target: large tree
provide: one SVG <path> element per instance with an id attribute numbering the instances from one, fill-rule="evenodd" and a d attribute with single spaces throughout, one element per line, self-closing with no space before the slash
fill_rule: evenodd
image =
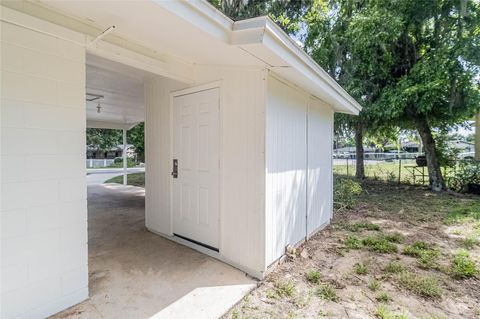
<path id="1" fill-rule="evenodd" d="M 86 135 L 86 141 L 87 145 L 92 146 L 102 151 L 107 151 L 122 144 L 122 130 L 114 129 L 109 129 L 87 128 Z M 144 128 L 144 123 L 142 122 L 134 127 L 127 131 L 127 143 L 133 145 L 135 149 L 135 153 L 137 154 L 137 160 L 141 162 L 145 161 Z"/>
<path id="2" fill-rule="evenodd" d="M 441 189 L 444 185 L 432 130 L 459 123 L 468 118 L 478 109 L 478 84 L 474 79 L 479 63 L 479 4 L 472 1 L 432 0 L 332 0 L 328 1 L 314 0 L 305 18 L 306 24 L 305 47 L 308 53 L 359 101 L 364 108 L 358 118 L 342 117 L 341 121 L 355 131 L 357 144 L 357 177 L 363 177 L 363 135 L 366 130 L 373 131 L 394 126 L 417 129 L 422 139 L 426 154 L 430 181 L 433 189 Z"/>

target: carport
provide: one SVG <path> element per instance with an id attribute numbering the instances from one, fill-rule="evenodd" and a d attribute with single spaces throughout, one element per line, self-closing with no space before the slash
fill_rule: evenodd
<path id="1" fill-rule="evenodd" d="M 87 176 L 88 225 L 88 261 L 90 298 L 86 301 L 57 314 L 53 318 L 73 317 L 78 318 L 124 318 L 143 317 L 174 318 L 199 317 L 211 318 L 219 316 L 233 305 L 247 292 L 254 287 L 255 281 L 244 273 L 228 265 L 189 248 L 149 232 L 145 226 L 145 188 L 126 186 L 127 178 L 127 169 L 125 164 L 122 174 L 124 185 L 88 182 L 93 176 Z M 151 73 L 87 53 L 86 60 L 86 128 L 123 129 L 124 145 L 126 144 L 126 131 L 144 120 L 145 115 L 144 82 L 153 76 Z M 196 307 L 183 307 L 187 303 Z"/>
<path id="2" fill-rule="evenodd" d="M 55 318 L 149 318 L 155 316 L 159 318 L 214 318 L 219 316 L 236 302 L 255 285 L 253 280 L 242 272 L 226 264 L 186 247 L 151 233 L 145 227 L 145 190 L 138 187 L 115 184 L 88 185 L 88 243 L 89 265 L 89 299 L 52 317 Z"/>

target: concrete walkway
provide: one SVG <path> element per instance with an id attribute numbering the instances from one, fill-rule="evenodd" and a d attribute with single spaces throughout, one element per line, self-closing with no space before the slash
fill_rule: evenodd
<path id="1" fill-rule="evenodd" d="M 113 184 L 88 185 L 89 282 L 90 296 L 88 300 L 57 315 L 53 318 L 153 318 L 217 318 L 223 314 L 255 286 L 256 282 L 237 269 L 184 246 L 175 243 L 147 231 L 144 222 L 144 189 L 136 187 Z"/>

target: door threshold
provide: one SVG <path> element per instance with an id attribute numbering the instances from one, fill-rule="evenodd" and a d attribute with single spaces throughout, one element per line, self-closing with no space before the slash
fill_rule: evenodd
<path id="1" fill-rule="evenodd" d="M 206 248 L 212 250 L 216 252 L 219 252 L 219 249 L 214 247 L 200 242 L 189 238 L 175 233 L 173 233 L 173 235 L 187 241 L 191 242 L 195 244 Z"/>

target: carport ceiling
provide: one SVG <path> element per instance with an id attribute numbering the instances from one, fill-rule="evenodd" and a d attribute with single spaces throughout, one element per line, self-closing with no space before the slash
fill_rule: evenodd
<path id="1" fill-rule="evenodd" d="M 137 123 L 144 121 L 145 117 L 144 84 L 145 79 L 149 77 L 149 73 L 135 69 L 131 67 L 91 55 L 87 55 L 86 62 L 86 102 L 87 126 L 92 127 L 111 126 L 109 127 L 122 126 L 131 126 Z M 94 98 L 94 96 L 104 96 L 92 101 L 87 101 Z M 100 112 L 98 112 L 98 103 L 100 103 Z M 107 123 L 111 125 L 103 125 Z"/>

